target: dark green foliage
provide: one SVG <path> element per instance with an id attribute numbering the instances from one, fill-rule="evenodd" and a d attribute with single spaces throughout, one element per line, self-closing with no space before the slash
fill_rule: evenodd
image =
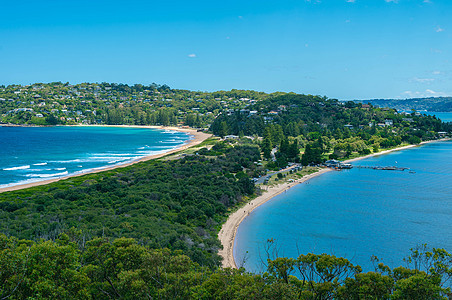
<path id="1" fill-rule="evenodd" d="M 249 116 L 236 111 L 237 112 L 229 116 L 225 115 L 220 115 L 212 124 L 210 128 L 216 135 L 223 136 L 230 134 L 239 135 L 240 131 L 245 135 L 250 135 L 257 134 L 262 136 L 265 125 L 263 117 L 257 116 Z"/>
<path id="2" fill-rule="evenodd" d="M 87 241 L 79 230 L 73 228 L 58 236 L 55 241 L 37 241 L 21 240 L 0 234 L 0 298 L 5 299 L 206 299 L 445 299 L 450 292 L 450 288 L 445 288 L 445 283 L 451 276 L 451 255 L 442 249 L 434 249 L 430 251 L 413 252 L 409 259 L 414 259 L 429 269 L 411 269 L 399 267 L 393 270 L 381 264 L 375 272 L 362 273 L 360 267 L 352 264 L 346 259 L 324 254 L 317 255 L 311 254 L 301 255 L 297 258 L 287 258 L 281 257 L 268 260 L 267 272 L 257 275 L 248 273 L 241 269 L 212 269 L 201 266 L 193 261 L 179 250 L 155 249 L 141 245 L 131 238 L 95 238 Z"/>
<path id="3" fill-rule="evenodd" d="M 403 142 L 416 143 L 420 140 L 428 140 L 438 138 L 438 131 L 451 132 L 452 124 L 443 123 L 435 117 L 431 116 L 398 114 L 394 109 L 381 109 L 373 107 L 363 108 L 361 104 L 353 102 L 341 103 L 336 100 L 323 97 L 308 95 L 288 94 L 273 96 L 258 102 L 247 109 L 257 111 L 256 115 L 246 112 L 238 111 L 221 114 L 212 124 L 210 128 L 214 134 L 223 136 L 230 134 L 258 135 L 263 137 L 261 148 L 265 158 L 270 158 L 271 149 L 279 146 L 284 137 L 293 137 L 302 136 L 313 143 L 311 148 L 319 149 L 322 154 L 327 150 L 328 146 L 322 140 L 323 138 L 334 139 L 340 143 L 351 138 L 359 137 L 369 148 L 373 142 L 378 139 L 378 147 L 387 148 L 396 147 Z M 347 156 L 354 152 L 359 152 L 363 149 L 352 149 L 344 149 L 342 156 Z M 285 158 L 290 162 L 290 158 Z"/>
<path id="4" fill-rule="evenodd" d="M 300 160 L 299 155 L 299 151 L 298 142 L 296 139 L 292 142 L 289 142 L 288 138 L 284 137 L 281 141 L 279 148 L 275 155 L 276 159 L 276 165 L 280 168 L 286 167 L 288 162 L 299 162 Z"/>
<path id="5" fill-rule="evenodd" d="M 307 143 L 304 154 L 302 156 L 301 162 L 304 166 L 312 164 L 320 164 L 322 161 L 322 152 L 321 148 L 313 146 Z"/>
<path id="6" fill-rule="evenodd" d="M 238 146 L 225 149 L 226 156 L 221 156 L 215 161 L 196 156 L 191 156 L 178 160 L 145 162 L 126 168 L 71 179 L 63 182 L 21 191 L 0 194 L 0 230 L 4 233 L 22 238 L 33 239 L 41 238 L 54 239 L 64 230 L 74 227 L 82 231 L 86 237 L 104 236 L 109 237 L 132 237 L 138 240 L 141 244 L 156 248 L 180 249 L 198 263 L 212 267 L 219 264 L 217 253 L 220 245 L 216 237 L 216 226 L 223 221 L 228 209 L 241 201 L 242 196 L 254 194 L 254 185 L 244 170 L 254 166 L 253 162 L 259 159 L 260 155 L 257 146 Z"/>

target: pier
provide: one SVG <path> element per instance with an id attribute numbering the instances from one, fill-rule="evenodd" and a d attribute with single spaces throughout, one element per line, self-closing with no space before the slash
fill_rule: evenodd
<path id="1" fill-rule="evenodd" d="M 379 170 L 384 170 L 399 171 L 403 171 L 411 169 L 409 168 L 404 167 L 388 166 L 353 166 L 356 168 L 368 169 Z"/>
<path id="2" fill-rule="evenodd" d="M 345 163 L 335 160 L 328 160 L 323 163 L 323 165 L 329 168 L 332 168 L 336 170 L 349 169 L 353 168 L 366 169 L 380 170 L 401 171 L 410 170 L 410 168 L 393 166 L 365 166 L 359 165 L 355 166 L 351 164 L 347 163 Z M 409 172 L 414 173 L 414 170 Z"/>

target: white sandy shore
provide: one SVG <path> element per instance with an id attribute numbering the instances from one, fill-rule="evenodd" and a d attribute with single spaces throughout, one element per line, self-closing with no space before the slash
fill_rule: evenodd
<path id="1" fill-rule="evenodd" d="M 158 158 L 187 149 L 188 148 L 200 144 L 212 135 L 203 132 L 199 132 L 193 129 L 176 127 L 152 126 L 112 125 L 100 125 L 98 126 L 113 127 L 142 128 L 147 128 L 169 130 L 177 131 L 187 133 L 194 137 L 186 143 L 178 147 L 163 153 L 143 157 L 143 158 L 124 164 L 98 169 L 87 172 L 76 174 L 74 174 L 58 178 L 40 181 L 35 182 L 26 184 L 18 185 L 2 188 L 0 189 L 0 193 L 5 192 L 18 190 L 37 186 L 44 185 L 73 177 L 76 177 L 84 175 L 93 173 L 97 173 L 106 171 L 129 166 L 139 162 L 145 161 Z M 90 125 L 75 125 L 78 126 L 92 126 Z"/>
<path id="2" fill-rule="evenodd" d="M 233 254 L 234 244 L 237 230 L 241 222 L 256 208 L 292 187 L 296 185 L 304 182 L 310 179 L 323 174 L 332 170 L 333 169 L 325 168 L 317 172 L 311 174 L 291 183 L 284 183 L 268 188 L 267 192 L 265 192 L 260 196 L 247 203 L 244 207 L 231 214 L 223 225 L 218 235 L 218 237 L 224 249 L 219 250 L 219 255 L 223 258 L 222 265 L 224 267 L 237 268 Z M 385 154 L 418 146 L 419 145 L 409 145 L 380 152 L 344 161 L 346 163 L 348 163 L 364 159 L 371 157 Z M 449 140 L 444 138 L 443 140 L 439 140 L 423 142 L 420 144 L 423 144 L 440 141 Z"/>

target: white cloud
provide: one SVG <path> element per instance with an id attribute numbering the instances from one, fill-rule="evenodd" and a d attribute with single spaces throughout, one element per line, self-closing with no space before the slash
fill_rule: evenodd
<path id="1" fill-rule="evenodd" d="M 193 58 L 197 57 L 196 56 L 196 54 L 188 54 L 188 57 Z"/>
<path id="2" fill-rule="evenodd" d="M 442 32 L 445 30 L 439 26 L 437 26 L 436 31 L 437 32 Z"/>
<path id="3" fill-rule="evenodd" d="M 443 72 L 436 70 L 432 72 L 432 74 L 437 75 L 443 74 L 441 73 Z"/>
<path id="4" fill-rule="evenodd" d="M 433 3 L 429 0 L 424 0 L 423 3 Z"/>
<path id="5" fill-rule="evenodd" d="M 430 78 L 419 78 L 415 77 L 411 80 L 413 81 L 421 83 L 430 83 L 434 81 L 436 79 Z"/>
<path id="6" fill-rule="evenodd" d="M 385 0 L 385 2 L 389 3 L 393 2 L 391 3 L 397 3 L 400 1 L 396 0 Z"/>
<path id="7" fill-rule="evenodd" d="M 449 96 L 445 93 L 443 92 L 437 92 L 430 89 L 426 89 L 425 91 L 414 91 L 416 92 L 411 91 L 407 91 L 403 92 L 404 97 L 413 98 L 435 97 L 445 97 Z"/>
<path id="8" fill-rule="evenodd" d="M 449 95 L 443 92 L 437 92 L 430 89 L 427 89 L 426 92 L 427 94 L 428 92 L 429 96 L 440 97 L 445 97 L 449 96 Z"/>
<path id="9" fill-rule="evenodd" d="M 350 3 L 354 3 L 357 1 L 355 0 L 346 0 L 346 2 Z"/>

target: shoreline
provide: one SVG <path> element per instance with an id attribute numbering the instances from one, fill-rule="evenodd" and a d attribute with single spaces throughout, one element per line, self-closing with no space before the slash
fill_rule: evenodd
<path id="1" fill-rule="evenodd" d="M 119 168 L 123 168 L 141 162 L 159 158 L 171 154 L 185 150 L 193 146 L 196 146 L 213 135 L 202 132 L 198 132 L 196 129 L 173 127 L 174 126 L 150 126 L 128 125 L 67 125 L 73 127 L 111 127 L 134 128 L 141 128 L 156 129 L 177 131 L 187 133 L 193 137 L 180 146 L 163 153 L 156 154 L 143 157 L 130 162 L 113 166 L 107 166 L 97 169 L 52 179 L 43 180 L 29 183 L 0 188 L 0 193 L 19 190 L 48 184 L 58 181 L 90 174 L 113 170 Z"/>
<path id="2" fill-rule="evenodd" d="M 218 238 L 224 248 L 218 251 L 218 253 L 222 258 L 222 268 L 237 268 L 233 254 L 235 240 L 238 228 L 243 220 L 255 209 L 267 202 L 276 196 L 295 186 L 315 177 L 319 176 L 333 170 L 329 168 L 325 168 L 303 177 L 293 182 L 280 184 L 276 186 L 268 188 L 266 192 L 252 200 L 244 206 L 231 214 L 223 225 L 218 235 Z M 418 145 L 409 145 L 387 150 L 343 161 L 344 163 L 348 163 L 357 161 L 376 156 L 387 154 L 393 152 L 421 146 L 430 143 L 452 140 L 449 138 L 443 139 L 423 142 Z"/>

